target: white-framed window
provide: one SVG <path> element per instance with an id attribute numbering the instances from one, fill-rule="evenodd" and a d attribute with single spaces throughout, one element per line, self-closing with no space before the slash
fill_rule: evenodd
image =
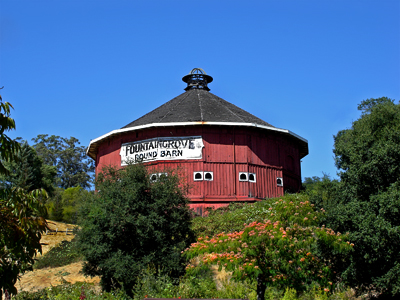
<path id="1" fill-rule="evenodd" d="M 239 181 L 248 181 L 248 173 L 246 172 L 239 172 Z"/>
<path id="2" fill-rule="evenodd" d="M 213 181 L 213 172 L 206 171 L 208 172 L 204 172 L 204 180 L 209 181 Z"/>
<path id="3" fill-rule="evenodd" d="M 281 177 L 277 177 L 277 181 L 275 182 L 277 182 L 277 186 L 283 186 L 283 178 Z"/>
<path id="4" fill-rule="evenodd" d="M 193 175 L 194 182 L 195 181 L 202 181 L 203 179 L 203 172 L 201 171 L 195 171 Z"/>
<path id="5" fill-rule="evenodd" d="M 150 182 L 156 182 L 158 179 L 158 174 L 156 173 L 152 173 L 154 174 L 150 174 L 149 179 L 150 177 Z"/>
<path id="6" fill-rule="evenodd" d="M 164 172 L 166 173 L 158 173 L 158 177 L 161 178 L 163 176 L 168 176 L 168 173 Z"/>
<path id="7" fill-rule="evenodd" d="M 155 182 L 159 180 L 161 178 L 163 177 L 161 176 L 168 176 L 168 173 L 164 172 L 166 173 L 162 172 L 164 173 L 154 173 L 150 174 L 150 176 L 149 177 L 151 182 Z"/>
<path id="8" fill-rule="evenodd" d="M 249 182 L 255 183 L 256 181 L 256 174 L 254 173 L 250 173 L 248 174 Z"/>

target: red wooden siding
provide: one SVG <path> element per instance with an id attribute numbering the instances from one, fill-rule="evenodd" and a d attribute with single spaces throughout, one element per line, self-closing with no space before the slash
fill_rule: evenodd
<path id="1" fill-rule="evenodd" d="M 301 183 L 299 146 L 294 140 L 271 131 L 241 127 L 198 125 L 200 126 L 172 127 L 160 127 L 128 132 L 101 144 L 98 150 L 96 162 L 96 175 L 105 166 L 112 165 L 121 167 L 120 148 L 123 143 L 132 142 L 158 137 L 185 136 L 202 136 L 204 145 L 202 159 L 194 160 L 176 160 L 158 161 L 147 163 L 150 169 L 156 169 L 160 170 L 180 168 L 182 173 L 189 186 L 188 196 L 191 200 L 191 207 L 200 209 L 209 206 L 217 207 L 226 205 L 231 201 L 254 201 L 271 197 L 282 196 L 286 187 L 295 192 L 299 189 Z M 213 181 L 193 181 L 193 175 L 195 171 L 213 172 Z M 257 182 L 239 181 L 239 172 L 255 173 Z M 277 186 L 277 177 L 283 178 L 284 186 Z"/>

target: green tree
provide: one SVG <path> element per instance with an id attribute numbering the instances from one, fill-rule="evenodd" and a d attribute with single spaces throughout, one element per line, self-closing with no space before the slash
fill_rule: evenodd
<path id="1" fill-rule="evenodd" d="M 0 192 L 0 298 L 5 290 L 12 294 L 17 294 L 15 284 L 20 274 L 28 270 L 32 270 L 32 266 L 34 262 L 34 257 L 39 251 L 41 254 L 41 246 L 40 241 L 42 232 L 46 231 L 47 225 L 46 220 L 42 217 L 45 213 L 45 209 L 42 199 L 47 196 L 45 190 L 35 190 L 28 192 L 20 188 L 14 188 L 10 189 L 1 189 Z"/>
<path id="2" fill-rule="evenodd" d="M 20 274 L 32 268 L 33 258 L 36 255 L 37 251 L 41 252 L 41 246 L 40 242 L 41 234 L 47 227 L 46 220 L 41 216 L 45 214 L 42 200 L 47 196 L 45 190 L 35 190 L 28 192 L 21 188 L 16 187 L 12 188 L 0 188 L 0 299 L 2 296 L 3 292 L 7 291 L 12 294 L 16 294 L 15 284 Z M 7 136 L 6 132 L 15 128 L 15 122 L 10 116 L 10 112 L 11 104 L 2 101 L 0 96 L 0 170 L 0 174 L 4 175 L 9 173 L 3 163 L 15 161 L 16 157 L 16 152 L 19 148 L 19 144 Z"/>
<path id="3" fill-rule="evenodd" d="M 63 211 L 64 209 L 62 201 L 62 195 L 64 191 L 64 189 L 58 188 L 56 188 L 54 193 L 52 197 L 46 202 L 46 206 L 48 214 L 48 218 L 51 220 L 57 221 L 59 222 L 63 221 Z"/>
<path id="4" fill-rule="evenodd" d="M 7 136 L 6 132 L 12 130 L 16 128 L 14 119 L 10 118 L 11 109 L 14 107 L 8 102 L 3 102 L 0 94 L 0 174 L 7 174 L 8 172 L 4 165 L 4 161 L 13 161 L 15 158 L 15 154 L 19 147 L 19 143 Z"/>
<path id="5" fill-rule="evenodd" d="M 361 118 L 355 121 L 350 129 L 339 131 L 334 138 L 334 148 L 335 162 L 337 167 L 340 171 L 339 175 L 342 183 L 342 189 L 348 199 L 355 199 L 368 201 L 369 197 L 381 191 L 387 190 L 391 184 L 399 180 L 400 176 L 400 104 L 395 104 L 394 100 L 385 97 L 381 98 L 364 100 L 357 108 L 362 111 Z"/>
<path id="6" fill-rule="evenodd" d="M 77 223 L 78 213 L 80 207 L 86 199 L 88 193 L 92 193 L 92 191 L 88 191 L 79 186 L 71 188 L 65 189 L 57 188 L 53 196 L 47 201 L 46 206 L 48 210 L 50 220 L 61 221 L 68 223 L 75 224 Z"/>
<path id="7" fill-rule="evenodd" d="M 323 210 L 316 210 L 305 195 L 299 196 L 287 196 L 282 199 L 268 199 L 252 209 L 261 211 L 265 219 L 261 221 L 255 221 L 248 224 L 242 224 L 242 230 L 229 233 L 222 232 L 211 237 L 200 237 L 185 253 L 190 259 L 202 254 L 202 262 L 208 264 L 216 264 L 232 272 L 233 277 L 238 280 L 257 280 L 257 300 L 263 300 L 265 292 L 267 286 L 282 288 L 291 287 L 301 292 L 314 286 L 321 288 L 328 292 L 332 290 L 337 279 L 335 272 L 338 264 L 342 264 L 345 255 L 350 252 L 352 246 L 347 240 L 347 235 L 343 235 L 323 226 L 318 228 L 319 219 L 323 214 Z M 188 272 L 196 272 L 194 265 L 188 264 Z"/>
<path id="8" fill-rule="evenodd" d="M 190 224 L 191 215 L 187 205 L 188 201 L 180 187 L 179 176 L 175 173 L 169 171 L 168 176 L 161 176 L 158 181 L 151 183 L 146 168 L 142 165 L 129 165 L 121 170 L 111 168 L 105 169 L 98 176 L 96 183 L 96 194 L 89 194 L 82 211 L 81 229 L 78 233 L 78 242 L 86 261 L 83 268 L 84 273 L 91 276 L 100 275 L 103 290 L 109 291 L 113 288 L 123 288 L 128 294 L 132 295 L 132 289 L 141 271 L 149 266 L 162 273 L 167 273 L 173 277 L 178 277 L 184 270 L 184 262 L 180 252 L 187 247 L 192 239 Z"/>
<path id="9" fill-rule="evenodd" d="M 43 160 L 38 156 L 34 148 L 28 145 L 27 142 L 23 142 L 20 146 L 16 153 L 15 161 L 4 162 L 4 166 L 9 170 L 8 174 L 0 175 L 0 186 L 3 188 L 19 187 L 29 191 L 42 188 L 46 190 L 48 194 L 52 194 L 54 190 L 54 178 L 56 174 L 56 168 L 43 164 Z"/>
<path id="10" fill-rule="evenodd" d="M 33 146 L 39 155 L 47 165 L 56 167 L 57 171 L 56 182 L 56 186 L 65 189 L 72 187 L 80 186 L 86 189 L 91 187 L 91 184 L 93 180 L 94 165 L 93 161 L 86 156 L 86 148 L 82 146 L 79 146 L 79 140 L 73 137 L 65 138 L 53 135 L 42 134 L 32 139 L 35 144 Z"/>
<path id="11" fill-rule="evenodd" d="M 340 171 L 340 191 L 338 204 L 330 208 L 327 213 L 326 224 L 336 230 L 350 233 L 350 239 L 355 245 L 350 265 L 344 274 L 344 278 L 352 284 L 365 289 L 370 286 L 381 291 L 383 294 L 400 295 L 400 190 L 400 104 L 395 104 L 393 100 L 384 97 L 377 99 L 368 99 L 362 102 L 358 107 L 362 112 L 361 117 L 353 123 L 351 128 L 339 132 L 335 137 L 335 144 L 334 151 L 336 164 Z"/>
<path id="12" fill-rule="evenodd" d="M 303 183 L 303 187 L 304 191 L 309 197 L 310 202 L 314 204 L 319 208 L 323 208 L 329 210 L 331 206 L 336 206 L 339 198 L 340 190 L 339 191 L 340 184 L 339 180 L 335 179 L 331 179 L 329 175 L 323 173 L 323 177 L 312 176 L 312 178 L 306 177 Z"/>

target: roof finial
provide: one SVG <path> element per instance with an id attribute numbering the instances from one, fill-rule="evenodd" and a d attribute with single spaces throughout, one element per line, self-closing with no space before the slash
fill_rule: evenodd
<path id="1" fill-rule="evenodd" d="M 187 91 L 191 89 L 204 89 L 208 91 L 210 90 L 207 85 L 209 83 L 213 81 L 212 77 L 206 74 L 206 73 L 203 69 L 199 68 L 193 68 L 190 73 L 182 78 L 183 81 L 187 83 L 187 87 L 184 89 Z"/>

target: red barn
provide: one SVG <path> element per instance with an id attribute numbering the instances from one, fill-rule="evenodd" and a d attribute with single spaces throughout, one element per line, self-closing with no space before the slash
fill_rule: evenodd
<path id="1" fill-rule="evenodd" d="M 288 130 L 277 128 L 236 106 L 209 92 L 208 84 L 214 79 L 201 69 L 193 69 L 190 74 L 184 76 L 182 80 L 187 83 L 185 92 L 145 115 L 121 128 L 110 132 L 90 142 L 87 153 L 96 163 L 96 175 L 105 165 L 124 166 L 127 161 L 141 161 L 157 172 L 151 175 L 151 180 L 156 180 L 162 170 L 180 167 L 190 187 L 188 193 L 191 207 L 201 214 L 205 207 L 221 207 L 233 201 L 250 202 L 283 195 L 285 191 L 297 192 L 301 185 L 301 173 L 300 160 L 308 154 L 308 141 Z"/>

